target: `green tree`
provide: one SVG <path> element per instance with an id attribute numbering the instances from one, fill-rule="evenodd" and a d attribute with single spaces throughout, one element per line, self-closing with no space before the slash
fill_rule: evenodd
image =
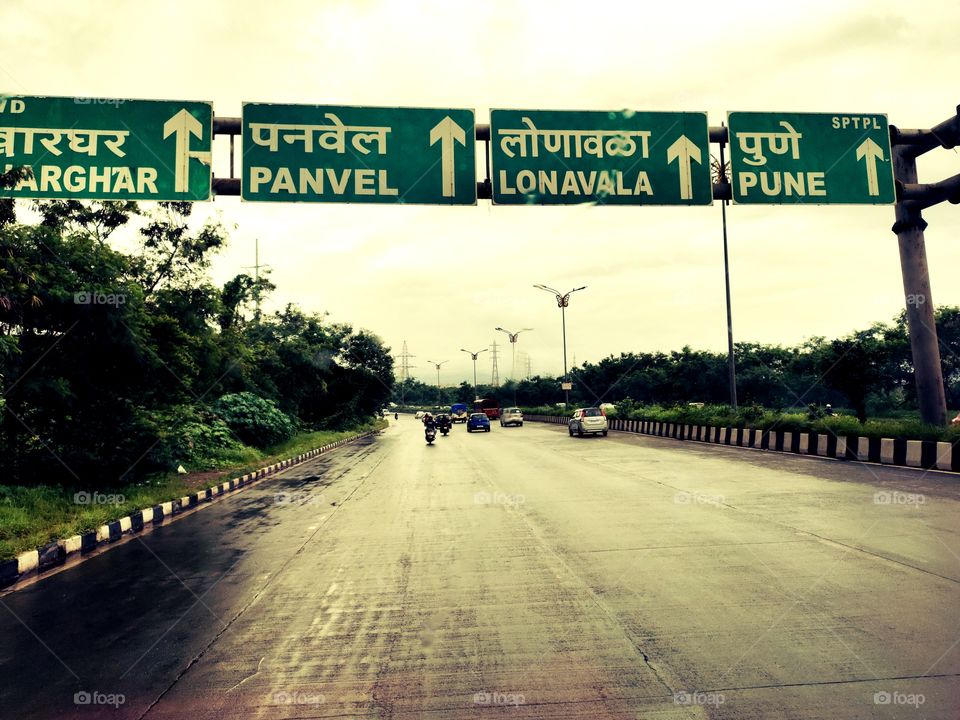
<path id="1" fill-rule="evenodd" d="M 869 394 L 878 390 L 887 358 L 885 353 L 882 328 L 875 328 L 858 332 L 844 338 L 829 341 L 818 348 L 817 357 L 824 384 L 841 393 L 846 397 L 861 423 L 865 422 L 867 418 L 866 401 Z"/>

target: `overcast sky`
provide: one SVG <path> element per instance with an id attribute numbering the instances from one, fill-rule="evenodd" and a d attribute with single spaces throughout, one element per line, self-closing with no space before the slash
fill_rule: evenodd
<path id="1" fill-rule="evenodd" d="M 891 125 L 926 128 L 947 118 L 960 100 L 955 68 L 960 67 L 960 3 L 941 0 L 856 0 L 789 3 L 701 2 L 649 3 L 394 1 L 234 2 L 2 0 L 3 53 L 0 57 L 0 91 L 27 94 L 213 101 L 217 116 L 239 116 L 243 101 L 388 106 L 472 108 L 478 123 L 488 122 L 490 108 L 706 111 L 713 126 L 734 110 L 888 113 Z M 612 353 L 693 348 L 725 350 L 726 342 L 720 207 L 493 207 L 483 199 L 474 207 L 241 203 L 238 197 L 222 197 L 196 207 L 198 220 L 218 214 L 231 229 L 231 245 L 214 262 L 214 278 L 221 283 L 254 262 L 254 238 L 278 288 L 268 307 L 293 303 L 379 334 L 397 353 L 407 340 L 416 378 L 437 382 L 428 360 L 451 360 L 442 370 L 444 385 L 472 377 L 471 361 L 458 348 L 478 349 L 506 339 L 495 326 L 535 328 L 517 346 L 529 353 L 534 374 L 562 372 L 560 313 L 551 297 L 531 286 L 539 282 L 564 290 L 587 284 L 568 309 L 568 352 L 580 362 L 598 360 Z M 735 337 L 739 340 L 792 344 L 814 335 L 836 336 L 895 316 L 904 304 L 892 207 L 740 206 L 728 207 Z M 960 206 L 942 205 L 924 213 L 935 303 L 960 305 Z M 935 181 L 960 172 L 960 151 L 937 150 L 920 159 L 921 181 Z M 228 175 L 225 137 L 215 141 L 215 174 Z M 477 364 L 482 382 L 490 377 L 489 359 Z M 500 363 L 501 380 L 510 375 L 509 351 Z"/>

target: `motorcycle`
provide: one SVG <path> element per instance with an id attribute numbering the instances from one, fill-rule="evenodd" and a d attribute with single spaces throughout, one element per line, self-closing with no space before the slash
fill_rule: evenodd
<path id="1" fill-rule="evenodd" d="M 397 414 L 395 411 L 394 418 L 396 420 L 400 419 L 399 418 L 398 412 Z"/>
<path id="2" fill-rule="evenodd" d="M 427 444 L 431 446 L 436 436 L 436 428 L 432 427 L 425 427 L 425 439 Z"/>

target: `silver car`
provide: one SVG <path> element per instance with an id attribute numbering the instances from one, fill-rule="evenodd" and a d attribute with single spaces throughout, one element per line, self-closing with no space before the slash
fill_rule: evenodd
<path id="1" fill-rule="evenodd" d="M 509 407 L 504 410 L 500 418 L 500 423 L 502 427 L 512 425 L 523 426 L 523 413 L 518 407 Z"/>
<path id="2" fill-rule="evenodd" d="M 608 427 L 607 418 L 599 408 L 596 407 L 582 408 L 575 410 L 571 418 L 568 422 L 569 436 L 576 434 L 581 437 L 589 433 L 607 436 L 608 432 Z"/>

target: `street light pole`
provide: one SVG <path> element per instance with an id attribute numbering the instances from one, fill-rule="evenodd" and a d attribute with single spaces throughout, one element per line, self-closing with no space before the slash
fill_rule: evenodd
<path id="1" fill-rule="evenodd" d="M 475 400 L 478 399 L 477 388 L 477 384 L 476 365 L 477 359 L 480 353 L 487 351 L 487 349 L 485 348 L 476 352 L 474 352 L 461 348 L 461 351 L 468 353 L 472 357 L 473 363 L 474 384 Z"/>
<path id="2" fill-rule="evenodd" d="M 432 364 L 436 367 L 437 375 L 438 399 L 438 405 L 440 405 L 441 396 L 440 373 L 440 367 L 444 364 L 448 362 L 448 360 L 437 362 L 427 360 L 428 363 Z"/>
<path id="3" fill-rule="evenodd" d="M 569 300 L 572 293 L 585 289 L 586 286 L 575 288 L 564 294 L 550 287 L 540 284 L 535 284 L 534 287 L 554 294 L 559 308 L 561 309 L 562 319 L 563 343 L 563 358 L 564 370 L 563 381 L 565 385 L 569 385 L 567 357 L 565 318 L 565 309 L 569 304 Z M 565 388 L 565 410 L 569 403 L 569 390 Z"/>
<path id="4" fill-rule="evenodd" d="M 738 408 L 736 384 L 736 377 L 732 317 L 727 230 L 726 212 L 727 200 L 721 200 L 723 236 L 723 245 L 725 280 L 728 349 L 728 377 L 731 408 L 736 412 Z M 726 172 L 727 170 L 724 155 L 724 144 L 720 143 L 720 158 L 719 173 L 721 177 L 718 182 L 727 182 Z"/>
<path id="5" fill-rule="evenodd" d="M 532 328 L 524 328 L 514 333 L 502 327 L 498 326 L 495 330 L 503 332 L 508 335 L 511 345 L 512 352 L 511 375 L 511 379 L 514 383 L 514 404 L 516 405 L 517 401 L 516 396 L 515 359 L 516 359 L 516 345 L 519 334 L 526 331 L 532 331 Z"/>
<path id="6" fill-rule="evenodd" d="M 564 382 L 569 384 L 568 375 L 567 346 L 566 340 L 565 317 L 565 303 L 561 307 L 562 325 L 564 368 Z M 565 410 L 568 404 L 569 394 L 569 390 L 565 390 Z"/>

